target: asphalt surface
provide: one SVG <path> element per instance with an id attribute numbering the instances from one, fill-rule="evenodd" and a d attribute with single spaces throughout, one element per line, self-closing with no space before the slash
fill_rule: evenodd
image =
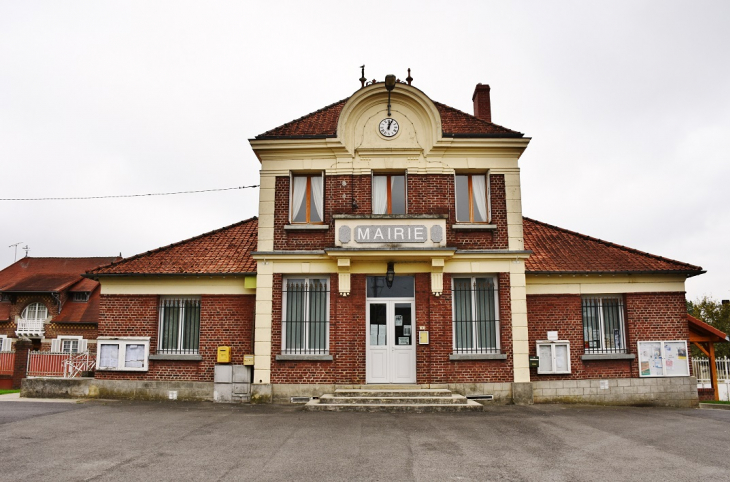
<path id="1" fill-rule="evenodd" d="M 338 413 L 303 412 L 296 406 L 258 406 L 203 403 L 95 402 L 77 403 L 0 402 L 0 438 L 3 444 L 0 472 L 1 481 L 34 480 L 207 480 L 285 480 L 352 481 L 509 480 L 540 481 L 669 480 L 730 480 L 730 411 L 549 405 L 493 407 L 482 413 L 430 414 Z"/>

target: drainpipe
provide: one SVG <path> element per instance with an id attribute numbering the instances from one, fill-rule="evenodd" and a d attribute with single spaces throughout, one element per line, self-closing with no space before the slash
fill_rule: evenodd
<path id="1" fill-rule="evenodd" d="M 56 301 L 58 305 L 58 312 L 60 315 L 62 308 L 62 304 L 60 294 L 57 292 L 52 292 L 51 295 Z"/>

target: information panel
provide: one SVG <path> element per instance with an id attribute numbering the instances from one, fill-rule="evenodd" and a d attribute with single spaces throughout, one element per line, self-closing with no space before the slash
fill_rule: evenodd
<path id="1" fill-rule="evenodd" d="M 641 377 L 658 377 L 689 376 L 689 358 L 687 354 L 687 345 L 685 340 L 673 340 L 669 341 L 638 341 L 639 373 Z"/>

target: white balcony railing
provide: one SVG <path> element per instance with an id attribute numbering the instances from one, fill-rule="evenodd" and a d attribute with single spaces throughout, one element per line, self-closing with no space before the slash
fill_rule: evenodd
<path id="1" fill-rule="evenodd" d="M 44 333 L 44 320 L 28 320 L 20 318 L 17 323 L 16 336 L 24 336 L 28 337 L 33 338 L 43 337 Z"/>

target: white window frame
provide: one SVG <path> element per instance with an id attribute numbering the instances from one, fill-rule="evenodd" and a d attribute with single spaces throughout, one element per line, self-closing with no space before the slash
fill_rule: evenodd
<path id="1" fill-rule="evenodd" d="M 403 171 L 396 172 L 375 172 L 371 173 L 371 206 L 374 206 L 375 202 L 374 195 L 375 197 L 374 180 L 375 177 L 380 177 L 403 176 L 404 180 L 404 214 L 394 214 L 397 215 L 404 215 L 408 214 L 408 173 Z M 391 213 L 375 213 L 371 207 L 372 214 L 385 215 L 391 215 Z M 387 210 L 387 198 L 386 200 L 386 212 Z M 392 204 L 392 193 L 391 195 L 391 206 Z"/>
<path id="2" fill-rule="evenodd" d="M 200 345 L 201 339 L 200 332 L 202 324 L 202 305 L 201 296 L 162 296 L 159 303 L 158 312 L 159 321 L 158 326 L 157 354 L 184 354 L 197 355 L 200 351 Z M 199 315 L 198 324 L 198 349 L 187 349 L 182 348 L 184 327 L 184 305 L 180 306 L 179 323 L 178 329 L 177 348 L 162 348 L 162 337 L 164 317 L 164 302 L 174 300 L 185 301 L 189 300 L 198 302 Z"/>
<path id="3" fill-rule="evenodd" d="M 281 353 L 286 355 L 291 354 L 314 355 L 325 355 L 329 354 L 330 325 L 330 293 L 331 285 L 329 276 L 303 276 L 291 275 L 282 278 L 282 324 Z M 326 288 L 326 322 L 325 345 L 324 350 L 318 350 L 314 351 L 304 348 L 293 353 L 287 351 L 287 336 L 286 329 L 288 320 L 286 319 L 287 309 L 287 285 L 288 281 L 294 279 L 301 280 L 308 285 L 313 280 L 320 280 L 325 282 Z M 309 293 L 307 290 L 306 307 L 304 310 L 305 318 L 304 322 L 305 332 L 303 343 L 305 347 L 309 346 L 309 322 L 308 318 L 309 312 Z"/>
<path id="4" fill-rule="evenodd" d="M 499 304 L 499 291 L 498 276 L 494 274 L 479 274 L 465 273 L 463 274 L 453 273 L 451 278 L 452 300 L 452 349 L 454 354 L 501 354 L 501 334 Z M 478 338 L 474 322 L 476 318 L 476 305 L 475 294 L 472 288 L 478 278 L 490 278 L 494 285 L 495 331 L 496 344 L 495 348 L 480 348 L 477 346 Z M 454 296 L 455 280 L 464 278 L 470 278 L 472 321 L 472 348 L 457 348 L 456 325 L 456 301 Z"/>
<path id="5" fill-rule="evenodd" d="M 544 340 L 536 341 L 536 352 L 538 359 L 540 356 L 540 346 L 551 346 L 551 357 L 552 363 L 550 367 L 545 367 L 541 362 L 539 365 L 537 371 L 538 374 L 571 374 L 571 365 L 570 342 L 567 340 L 558 340 L 554 341 Z M 566 346 L 567 366 L 565 370 L 559 371 L 557 369 L 557 365 L 556 346 L 562 346 Z"/>
<path id="6" fill-rule="evenodd" d="M 128 371 L 145 372 L 149 370 L 149 357 L 150 337 L 119 337 L 101 336 L 97 338 L 97 348 L 96 371 Z M 125 360 L 127 345 L 144 345 L 144 358 L 142 367 L 125 367 L 126 359 Z M 104 367 L 101 362 L 101 358 L 104 351 L 103 347 L 110 345 L 118 345 L 117 363 L 117 367 Z"/>
<path id="7" fill-rule="evenodd" d="M 55 339 L 51 340 L 51 352 L 56 353 L 83 353 L 87 352 L 87 341 L 81 336 L 60 335 Z M 64 342 L 68 342 L 76 341 L 76 351 L 64 351 Z"/>
<path id="8" fill-rule="evenodd" d="M 0 335 L 0 352 L 9 352 L 11 351 L 12 339 L 8 338 L 8 336 L 6 335 Z"/>
<path id="9" fill-rule="evenodd" d="M 48 308 L 44 303 L 40 302 L 32 302 L 25 307 L 21 313 L 20 318 L 26 321 L 31 322 L 31 321 L 42 322 L 49 318 L 49 312 Z M 45 311 L 45 316 L 41 318 L 37 316 L 38 311 L 36 308 L 36 316 L 32 318 L 28 318 L 27 315 L 28 309 L 32 306 L 36 305 L 40 305 Z"/>
<path id="10" fill-rule="evenodd" d="M 454 215 L 457 223 L 462 224 L 488 224 L 492 222 L 491 213 L 491 191 L 490 172 L 488 171 L 484 173 L 475 173 L 455 172 L 454 177 L 454 182 L 455 194 L 454 198 L 455 204 L 455 208 Z M 486 200 L 485 198 L 486 221 L 473 221 L 473 217 L 467 220 L 458 219 L 458 197 L 456 194 L 456 176 L 466 176 L 470 177 L 477 176 L 484 176 L 485 180 L 485 192 Z M 469 193 L 469 199 L 472 199 L 472 193 Z"/>
<path id="11" fill-rule="evenodd" d="M 323 171 L 319 172 L 296 172 L 290 171 L 289 205 L 289 220 L 290 224 L 303 225 L 312 224 L 319 225 L 324 224 L 325 212 L 324 198 L 325 184 L 325 174 Z M 294 203 L 293 205 L 294 178 L 299 177 L 304 177 L 311 178 L 320 176 L 322 180 L 322 221 L 312 222 L 308 219 L 304 222 L 298 221 L 294 221 Z M 310 212 L 314 207 L 310 206 Z M 305 191 L 305 197 L 306 195 L 306 189 Z M 309 198 L 307 198 L 308 203 Z"/>
<path id="12" fill-rule="evenodd" d="M 596 294 L 594 295 L 583 295 L 581 298 L 581 313 L 583 333 L 584 350 L 585 354 L 599 354 L 628 353 L 628 347 L 626 343 L 626 334 L 625 303 L 623 295 L 619 294 Z M 603 307 L 603 300 L 610 299 L 618 300 L 620 308 L 618 312 L 620 318 L 621 344 L 622 348 L 615 348 L 611 349 L 607 348 Z M 587 328 L 584 316 L 584 311 L 583 302 L 588 299 L 600 301 L 598 312 L 599 316 L 599 324 L 598 328 L 600 337 L 599 339 L 601 347 L 597 348 L 591 347 L 586 348 L 585 345 L 588 341 L 585 336 Z"/>

